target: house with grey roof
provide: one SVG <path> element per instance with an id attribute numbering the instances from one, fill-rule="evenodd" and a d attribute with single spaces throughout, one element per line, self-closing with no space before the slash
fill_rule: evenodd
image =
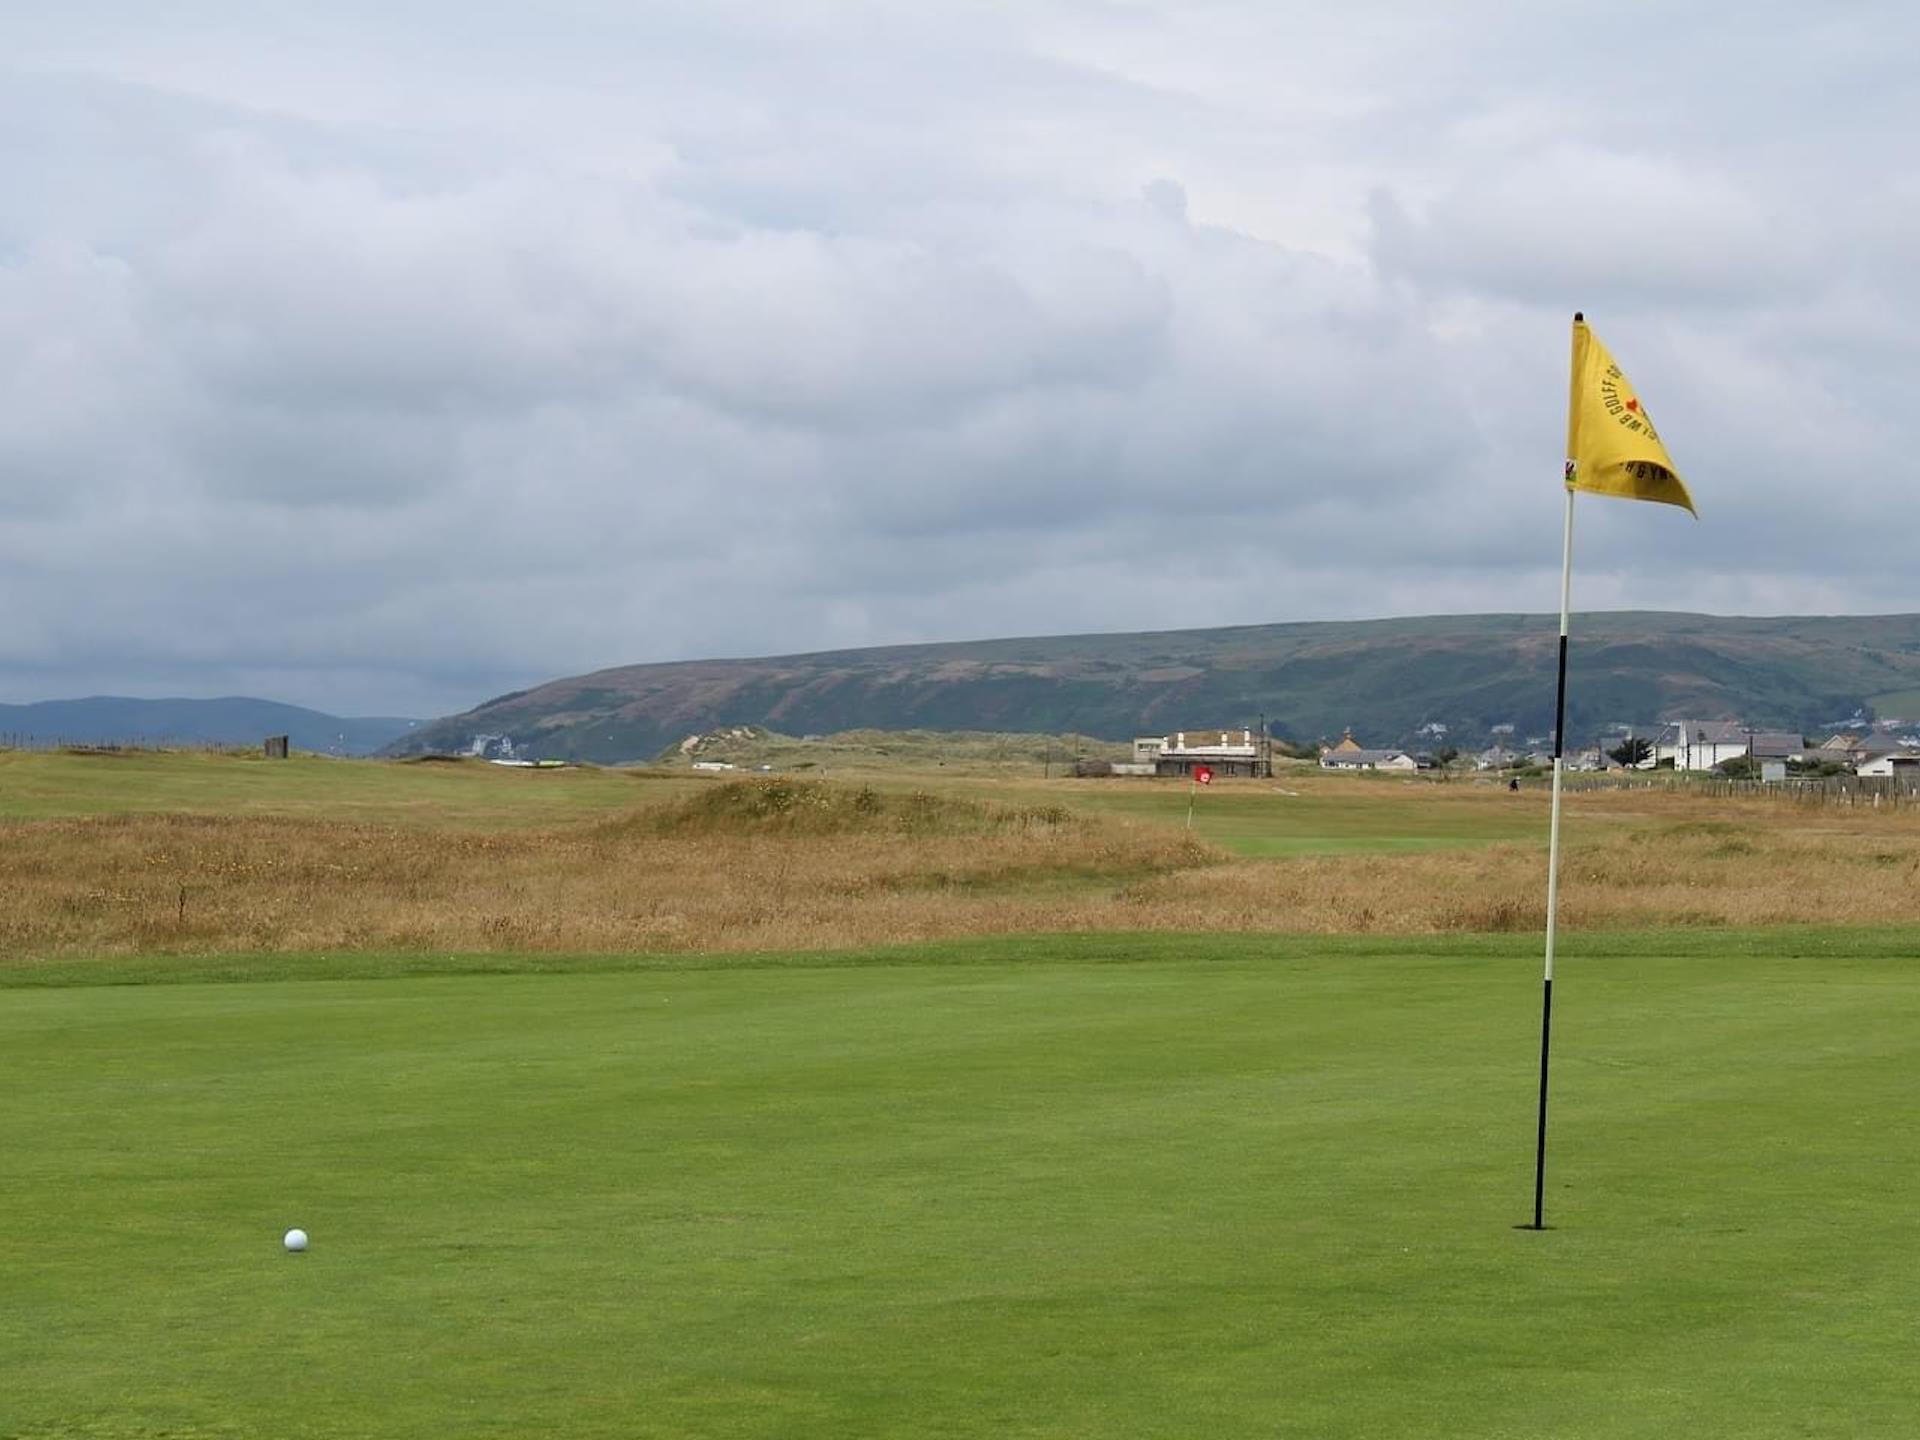
<path id="1" fill-rule="evenodd" d="M 1856 773 L 1864 776 L 1893 774 L 1900 767 L 1893 763 L 1920 754 L 1920 748 L 1900 737 L 1888 734 L 1874 734 L 1861 738 L 1849 757 L 1854 762 Z"/>
<path id="2" fill-rule="evenodd" d="M 1414 756 L 1402 750 L 1356 748 L 1328 750 L 1321 758 L 1321 766 L 1328 769 L 1397 771 L 1410 772 L 1418 769 L 1418 763 Z"/>
<path id="3" fill-rule="evenodd" d="M 1790 732 L 1756 731 L 1749 733 L 1747 753 L 1757 760 L 1801 761 L 1808 754 L 1808 748 L 1802 735 Z"/>
<path id="4" fill-rule="evenodd" d="M 1699 721 L 1681 720 L 1668 723 L 1656 738 L 1652 755 L 1644 768 L 1669 763 L 1678 771 L 1709 772 L 1730 760 L 1751 757 L 1757 760 L 1802 760 L 1809 749 L 1798 733 L 1762 730 L 1734 721 Z"/>

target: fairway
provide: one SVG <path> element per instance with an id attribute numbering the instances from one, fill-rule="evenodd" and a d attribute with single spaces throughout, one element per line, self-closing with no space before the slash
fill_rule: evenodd
<path id="1" fill-rule="evenodd" d="M 509 829 L 606 815 L 686 792 L 700 783 L 692 776 L 585 768 L 538 770 L 504 767 L 472 759 L 401 762 L 298 754 L 286 761 L 222 752 L 140 751 L 37 752 L 0 750 L 0 821 L 110 815 L 185 814 L 230 818 L 267 816 L 451 828 Z"/>
<path id="2" fill-rule="evenodd" d="M 1911 1098 L 1920 1023 L 1913 931 L 1581 936 L 1566 945 L 1557 1015 L 1550 1233 L 1515 1231 L 1530 1206 L 1538 960 L 1529 937 L 1343 939 L 1155 936 L 991 939 L 845 956 L 580 961 L 580 972 L 406 975 L 502 959 L 337 957 L 369 977 L 0 990 L 0 1436 L 1760 1436 L 1912 1434 L 1919 1163 Z M 282 1254 L 280 1232 L 299 1224 L 314 1237 L 305 1257 Z"/>
<path id="3" fill-rule="evenodd" d="M 672 802 L 724 783 L 722 777 L 680 770 L 571 768 L 549 771 L 517 769 L 477 761 L 401 762 L 300 755 L 286 762 L 218 752 L 0 752 L 0 822 L 88 816 L 182 814 L 397 824 L 424 828 L 498 831 L 589 820 Z M 1276 781 L 1224 780 L 1195 796 L 1193 833 L 1235 855 L 1255 857 L 1423 851 L 1503 841 L 1544 844 L 1545 817 L 1538 793 L 1511 796 L 1489 780 L 1448 783 L 1322 773 L 1311 767 L 1284 767 Z M 990 801 L 1065 804 L 1080 812 L 1184 828 L 1190 787 L 1176 780 L 1074 780 L 978 775 L 875 765 L 841 768 L 835 783 L 979 797 Z"/>

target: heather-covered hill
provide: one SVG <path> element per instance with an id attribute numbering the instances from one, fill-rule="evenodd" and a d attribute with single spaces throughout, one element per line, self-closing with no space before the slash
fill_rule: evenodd
<path id="1" fill-rule="evenodd" d="M 605 762 L 645 759 L 685 736 L 729 725 L 755 725 L 794 735 L 866 728 L 1080 733 L 1117 739 L 1190 727 L 1255 726 L 1263 713 L 1276 734 L 1301 739 L 1336 736 L 1348 726 L 1371 743 L 1412 743 L 1426 724 L 1444 724 L 1448 743 L 1475 744 L 1504 724 L 1523 737 L 1551 730 L 1557 621 L 1551 615 L 1480 615 L 1264 625 L 1168 632 L 1049 637 L 874 648 L 779 657 L 631 665 L 553 681 L 420 727 L 395 743 L 393 753 L 464 748 L 475 733 L 505 734 L 539 754 Z M 1739 718 L 1758 725 L 1811 732 L 1857 711 L 1920 716 L 1920 616 L 1734 618 L 1662 612 L 1616 612 L 1576 617 L 1569 708 L 1570 740 L 1587 740 L 1613 723 L 1650 723 L 1664 717 Z"/>

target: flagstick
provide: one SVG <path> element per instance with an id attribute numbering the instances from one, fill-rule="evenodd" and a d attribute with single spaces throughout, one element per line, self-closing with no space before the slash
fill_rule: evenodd
<path id="1" fill-rule="evenodd" d="M 1190 769 L 1189 802 L 1186 820 L 1186 828 L 1190 830 L 1193 822 L 1195 799 L 1197 792 L 1197 779 Z"/>
<path id="2" fill-rule="evenodd" d="M 1549 871 L 1547 901 L 1535 1187 L 1532 1229 L 1544 1229 L 1543 1210 L 1546 1146 L 1551 1004 L 1556 936 L 1558 875 L 1567 674 L 1574 489 L 1568 483 L 1565 510 L 1558 663 L 1550 819 Z"/>

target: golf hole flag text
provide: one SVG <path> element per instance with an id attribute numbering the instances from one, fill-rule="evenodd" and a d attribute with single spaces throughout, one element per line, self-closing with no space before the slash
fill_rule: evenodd
<path id="1" fill-rule="evenodd" d="M 1566 474 L 1570 488 L 1598 494 L 1677 505 L 1697 515 L 1694 505 L 1637 393 L 1605 347 L 1580 318 L 1574 321 Z"/>

